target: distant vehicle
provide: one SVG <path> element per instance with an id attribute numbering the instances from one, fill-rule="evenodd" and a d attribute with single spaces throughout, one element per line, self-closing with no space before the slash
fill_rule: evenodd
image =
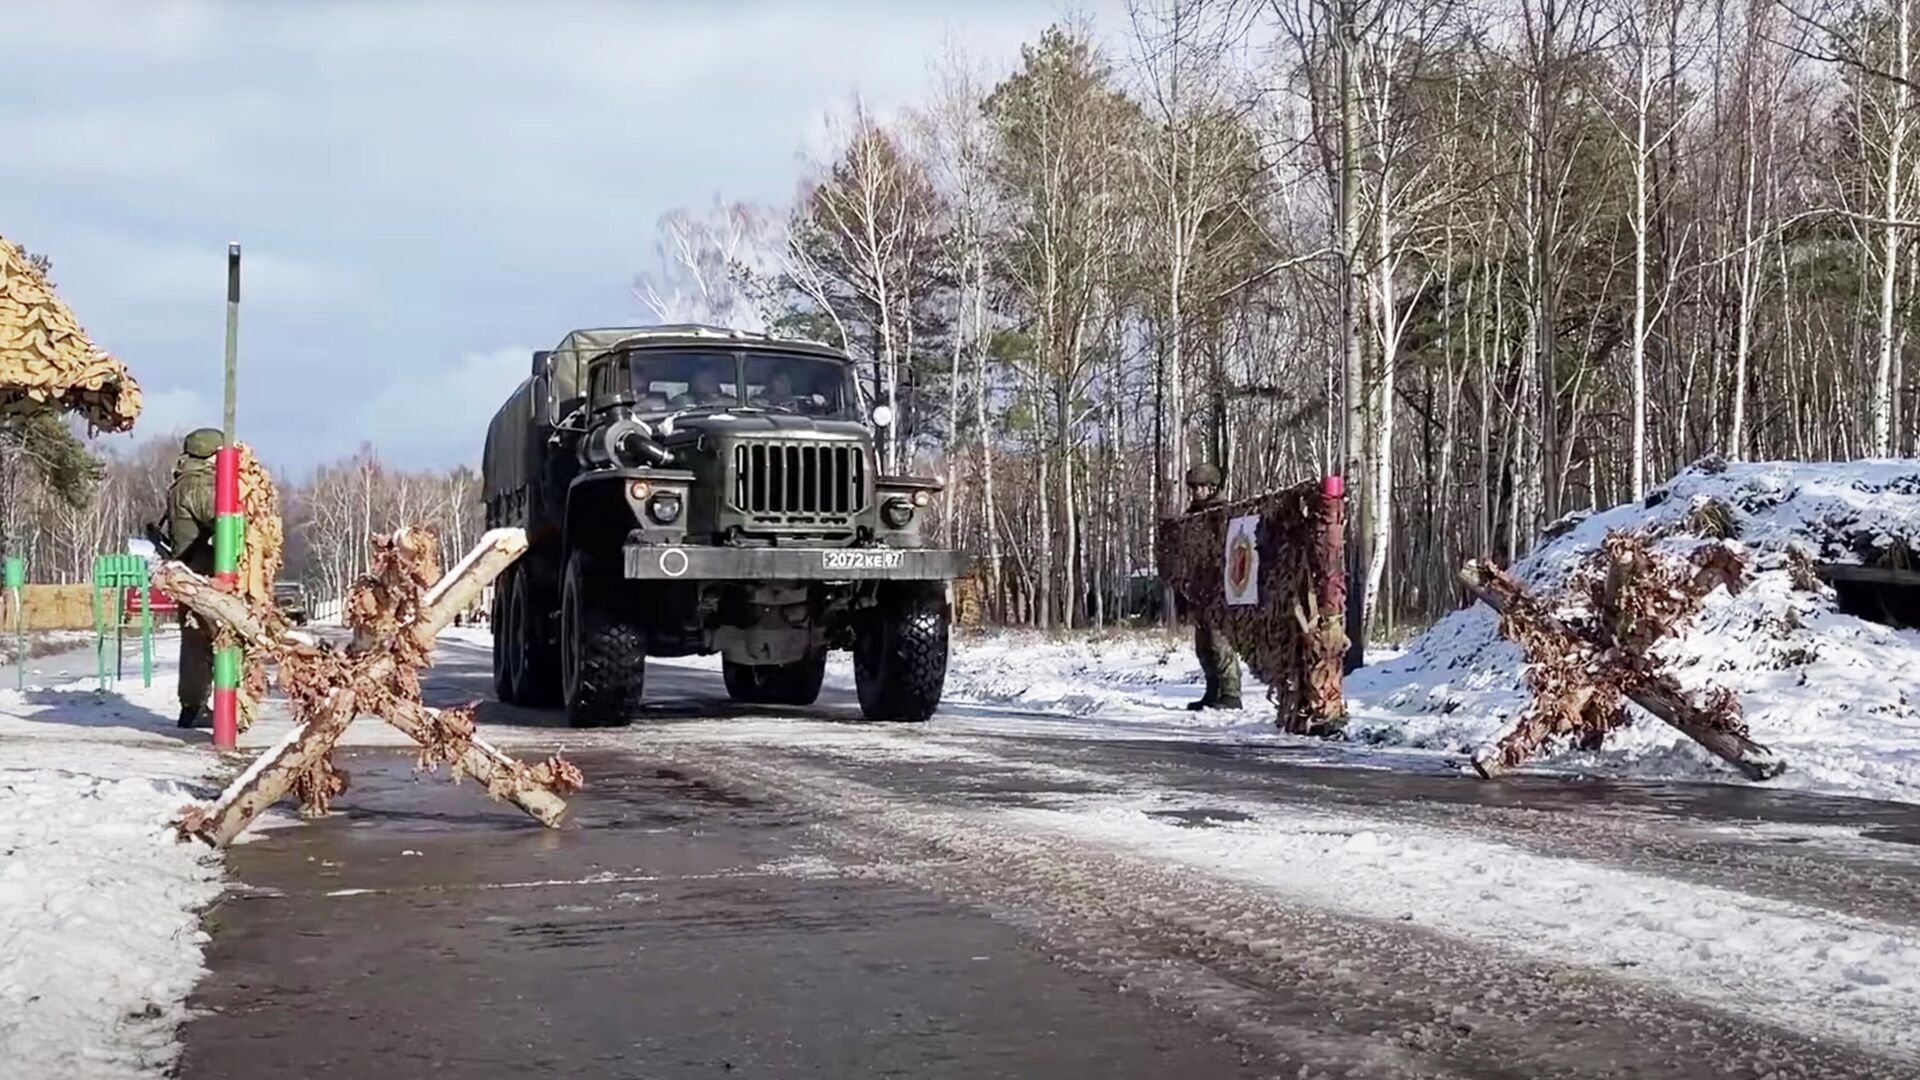
<path id="1" fill-rule="evenodd" d="M 530 548 L 497 582 L 492 612 L 495 691 L 502 700 L 526 705 L 564 704 L 571 725 L 627 724 L 641 704 L 646 657 L 720 653 L 729 695 L 747 703 L 805 705 L 818 698 L 828 649 L 851 649 L 860 706 L 868 718 L 914 722 L 928 719 L 940 701 L 947 663 L 950 610 L 946 584 L 965 570 L 960 553 L 926 548 L 919 530 L 941 483 L 931 478 L 879 475 L 873 434 L 894 421 L 886 406 L 867 406 L 851 359 L 822 345 L 697 325 L 574 331 L 553 350 L 533 353 L 532 372 L 494 416 L 485 445 L 483 475 L 488 527 L 524 527 Z"/>
<path id="2" fill-rule="evenodd" d="M 275 583 L 273 590 L 274 603 L 282 615 L 295 625 L 300 626 L 306 625 L 311 616 L 311 609 L 307 590 L 304 584 L 296 581 L 283 581 Z"/>

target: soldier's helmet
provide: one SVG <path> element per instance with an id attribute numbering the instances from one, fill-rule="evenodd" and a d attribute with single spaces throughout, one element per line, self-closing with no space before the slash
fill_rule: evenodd
<path id="1" fill-rule="evenodd" d="M 1223 481 L 1222 473 L 1217 466 L 1211 464 L 1203 463 L 1190 467 L 1186 474 L 1186 484 L 1190 487 L 1210 487 L 1217 488 L 1221 486 Z"/>
<path id="2" fill-rule="evenodd" d="M 196 458 L 212 458 L 219 450 L 226 440 L 222 430 L 208 427 L 198 429 L 185 436 L 182 448 L 184 455 Z"/>

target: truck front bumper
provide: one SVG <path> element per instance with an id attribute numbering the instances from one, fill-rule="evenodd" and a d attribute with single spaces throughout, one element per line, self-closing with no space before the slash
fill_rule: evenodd
<path id="1" fill-rule="evenodd" d="M 686 580 L 809 580 L 832 581 L 876 580 L 949 581 L 964 575 L 971 561 L 958 551 L 915 549 L 857 548 L 757 548 L 655 545 L 631 543 L 624 546 L 624 574 L 627 579 L 671 581 Z"/>

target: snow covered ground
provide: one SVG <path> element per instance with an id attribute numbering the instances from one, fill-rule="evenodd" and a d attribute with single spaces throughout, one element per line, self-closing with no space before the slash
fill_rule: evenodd
<path id="1" fill-rule="evenodd" d="M 180 807 L 204 795 L 208 770 L 218 764 L 199 739 L 175 737 L 173 666 L 169 643 L 151 690 L 132 680 L 103 695 L 69 665 L 43 665 L 27 680 L 46 689 L 12 690 L 11 669 L 0 701 L 0 949 L 0 1074 L 38 1080 L 103 1080 L 160 1075 L 177 1056 L 176 1028 L 185 1018 L 184 1000 L 200 973 L 204 936 L 197 913 L 220 892 L 221 859 L 200 845 L 177 842 L 168 824 Z"/>
<path id="2" fill-rule="evenodd" d="M 1548 964 L 1574 964 L 1787 1028 L 1920 1061 L 1920 937 L 1913 926 L 1854 917 L 1822 908 L 1578 858 L 1545 855 L 1459 829 L 1259 803 L 1145 794 L 1074 799 L 1060 809 L 1013 810 L 1014 827 L 1055 834 L 1197 871 L 1344 916 L 1415 927 Z M 1208 814 L 1230 813 L 1239 818 L 1199 829 L 1183 826 L 1165 814 L 1186 801 Z M 1823 844 L 1833 839 L 1808 832 L 1799 839 Z M 1283 955 L 1290 943 L 1276 940 L 1271 947 Z"/>
<path id="3" fill-rule="evenodd" d="M 1712 497 L 1732 505 L 1755 573 L 1738 597 L 1717 590 L 1667 653 L 1683 685 L 1724 684 L 1739 692 L 1753 736 L 1785 757 L 1790 768 L 1773 786 L 1920 802 L 1920 632 L 1894 629 L 1838 611 L 1830 590 L 1798 591 L 1791 584 L 1784 557 L 1789 544 L 1809 544 L 1815 560 L 1848 562 L 1894 537 L 1920 548 L 1920 461 L 1842 465 L 1735 464 L 1718 473 L 1683 472 L 1653 508 L 1627 506 L 1593 516 L 1536 550 L 1513 570 L 1535 590 L 1553 589 L 1612 528 L 1680 528 L 1697 500 Z M 1259 684 L 1248 676 L 1242 712 L 1188 714 L 1183 706 L 1198 696 L 1201 675 L 1186 640 L 1153 631 L 1087 639 L 1052 638 L 1032 633 L 985 634 L 963 639 L 952 658 L 947 701 L 1058 717 L 1050 731 L 1094 737 L 1203 737 L 1281 742 Z M 1498 736 L 1530 700 L 1520 650 L 1500 636 L 1494 614 L 1478 605 L 1443 619 L 1400 654 L 1381 654 L 1349 680 L 1350 736 L 1372 756 L 1406 751 L 1463 762 L 1474 748 Z M 1643 714 L 1596 753 L 1563 752 L 1540 763 L 1545 769 L 1643 778 L 1733 780 L 1735 775 L 1674 730 Z M 960 710 L 947 724 L 1032 728 L 1032 721 Z M 830 670 L 830 679 L 851 682 L 844 662 Z M 1694 541 L 1683 534 L 1663 543 L 1684 548 Z"/>

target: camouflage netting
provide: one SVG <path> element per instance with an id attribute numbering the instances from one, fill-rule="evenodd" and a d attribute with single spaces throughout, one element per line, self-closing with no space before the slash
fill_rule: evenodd
<path id="1" fill-rule="evenodd" d="M 130 430 L 141 409 L 141 394 L 136 381 L 120 361 L 98 350 L 39 272 L 28 264 L 17 247 L 0 236 L 0 411 L 25 403 L 51 404 L 82 415 L 96 431 L 119 432 Z"/>
<path id="2" fill-rule="evenodd" d="M 1277 492 L 1160 522 L 1158 539 L 1159 573 L 1180 599 L 1188 618 L 1220 628 L 1257 678 L 1266 684 L 1281 727 L 1294 732 L 1324 732 L 1339 728 L 1346 716 L 1341 684 L 1341 659 L 1346 647 L 1343 625 L 1344 578 L 1339 500 L 1324 497 L 1317 482 L 1308 482 Z M 1257 515 L 1258 604 L 1227 605 L 1224 578 L 1225 544 L 1231 519 Z"/>
<path id="3" fill-rule="evenodd" d="M 239 571 L 240 591 L 255 612 L 275 611 L 273 588 L 282 568 L 284 559 L 284 537 L 279 494 L 271 477 L 248 444 L 239 443 L 239 484 L 245 531 Z M 269 688 L 266 658 L 256 650 L 248 653 L 239 694 L 239 728 L 244 731 L 250 726 Z"/>

